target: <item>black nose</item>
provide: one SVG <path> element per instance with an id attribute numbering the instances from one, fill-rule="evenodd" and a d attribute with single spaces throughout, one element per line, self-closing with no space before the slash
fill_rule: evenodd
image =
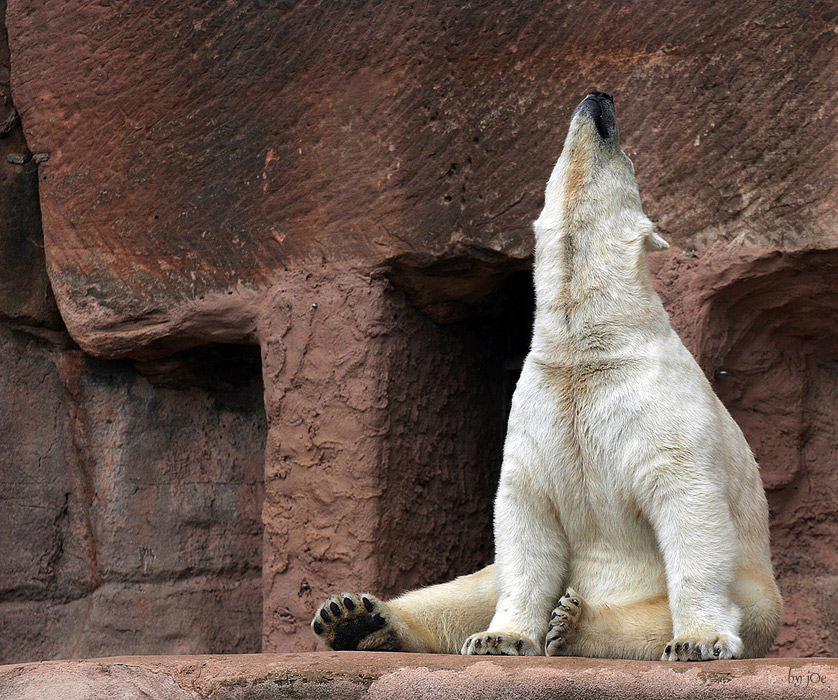
<path id="1" fill-rule="evenodd" d="M 599 100 L 604 99 L 609 101 L 613 103 L 613 98 L 611 94 L 594 90 L 592 90 L 587 96 L 587 98 L 593 98 Z"/>

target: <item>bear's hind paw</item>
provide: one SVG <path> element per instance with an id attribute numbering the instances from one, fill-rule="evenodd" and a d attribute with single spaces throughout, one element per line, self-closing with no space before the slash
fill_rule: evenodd
<path id="1" fill-rule="evenodd" d="M 331 597 L 320 606 L 311 623 L 312 630 L 326 645 L 335 650 L 399 651 L 398 637 L 392 627 L 392 614 L 386 605 L 370 594 L 355 594 L 344 593 Z"/>

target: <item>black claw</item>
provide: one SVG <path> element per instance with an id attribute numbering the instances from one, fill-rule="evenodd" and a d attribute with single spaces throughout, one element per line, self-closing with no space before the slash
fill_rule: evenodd
<path id="1" fill-rule="evenodd" d="M 690 647 L 690 645 L 687 641 L 687 643 L 684 643 L 682 648 L 685 653 L 689 651 Z"/>
<path id="2" fill-rule="evenodd" d="M 519 640 L 516 644 L 517 649 L 520 651 L 523 647 L 524 643 L 523 640 Z"/>
<path id="3" fill-rule="evenodd" d="M 578 600 L 576 599 L 571 599 L 571 603 L 574 605 L 578 607 L 580 604 Z"/>
<path id="4" fill-rule="evenodd" d="M 372 612 L 374 608 L 373 604 L 370 600 L 365 597 L 361 599 L 364 606 L 368 612 Z"/>
<path id="5" fill-rule="evenodd" d="M 349 598 L 345 597 L 343 600 L 344 605 L 347 609 L 350 612 L 354 610 L 356 606 L 354 602 Z"/>
<path id="6" fill-rule="evenodd" d="M 331 610 L 335 617 L 339 617 L 342 613 L 342 612 L 339 606 L 336 602 L 331 602 L 330 607 Z"/>
<path id="7" fill-rule="evenodd" d="M 315 633 L 319 635 L 323 633 L 323 628 L 321 624 L 320 623 L 315 621 L 313 625 L 313 629 Z"/>
<path id="8" fill-rule="evenodd" d="M 722 649 L 718 646 L 714 646 L 713 650 L 714 656 L 718 656 L 717 657 L 721 654 Z"/>
<path id="9" fill-rule="evenodd" d="M 665 649 L 665 654 L 670 654 L 672 650 L 672 646 L 670 645 L 668 645 Z"/>
<path id="10" fill-rule="evenodd" d="M 332 620 L 329 614 L 326 610 L 325 608 L 321 610 L 320 615 L 324 622 L 328 623 L 332 622 Z"/>

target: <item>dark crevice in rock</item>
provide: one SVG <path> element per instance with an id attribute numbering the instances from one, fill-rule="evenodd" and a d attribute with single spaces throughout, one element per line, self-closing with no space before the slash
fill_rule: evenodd
<path id="1" fill-rule="evenodd" d="M 424 278 L 432 283 L 442 280 L 443 293 L 480 290 L 459 308 L 469 314 L 463 320 L 435 323 L 427 319 L 391 358 L 388 412 L 391 420 L 388 444 L 390 464 L 400 466 L 386 472 L 382 531 L 385 549 L 400 552 L 400 557 L 391 561 L 384 578 L 384 590 L 395 593 L 407 586 L 438 583 L 478 569 L 493 561 L 492 506 L 499 478 L 503 446 L 511 400 L 531 338 L 534 312 L 534 295 L 531 271 L 493 270 L 481 279 L 473 262 L 460 259 L 431 267 L 435 274 Z"/>
<path id="2" fill-rule="evenodd" d="M 10 84 L 10 54 L 5 22 L 6 0 L 0 0 L 0 272 L 0 316 L 21 323 L 58 329 L 63 327 L 46 269 L 39 194 L 39 164 L 46 159 L 45 154 L 32 155 L 24 137 L 20 116 L 12 100 Z"/>
<path id="3" fill-rule="evenodd" d="M 254 391 L 259 401 L 262 393 L 261 352 L 258 345 L 211 343 L 202 346 L 180 351 L 159 359 L 133 362 L 133 366 L 154 386 L 178 389 L 196 388 L 205 391 L 221 404 L 230 407 L 250 408 L 254 405 Z"/>
<path id="4" fill-rule="evenodd" d="M 405 253 L 387 260 L 385 265 L 390 281 L 404 292 L 411 303 L 424 314 L 437 323 L 453 323 L 472 317 L 491 314 L 497 310 L 497 296 L 505 281 L 515 272 L 532 269 L 532 258 L 513 258 L 491 249 L 475 246 L 460 246 L 455 250 L 442 256 L 420 253 Z"/>
<path id="5" fill-rule="evenodd" d="M 65 551 L 64 543 L 67 533 L 69 513 L 69 506 L 71 493 L 64 493 L 64 501 L 53 522 L 53 541 L 52 550 L 42 563 L 37 576 L 42 585 L 54 585 L 60 573 L 61 561 Z"/>

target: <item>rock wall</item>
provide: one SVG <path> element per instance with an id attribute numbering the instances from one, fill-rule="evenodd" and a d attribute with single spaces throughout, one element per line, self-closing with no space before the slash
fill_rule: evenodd
<path id="1" fill-rule="evenodd" d="M 260 372 L 251 373 L 251 383 L 235 388 L 185 383 L 182 373 L 156 373 L 153 384 L 128 361 L 107 362 L 87 357 L 62 333 L 15 329 L 0 323 L 0 472 L 3 476 L 0 510 L 0 657 L 5 661 L 101 656 L 118 649 L 128 653 L 254 652 L 261 648 L 261 518 L 265 425 Z"/>
<path id="2" fill-rule="evenodd" d="M 6 12 L 12 50 L 12 85 L 31 152 L 49 154 L 39 171 L 48 270 L 65 321 L 77 342 L 92 355 L 115 356 L 248 335 L 252 297 L 239 295 L 234 313 L 218 318 L 219 299 L 244 288 L 264 292 L 290 266 L 307 261 L 384 263 L 425 256 L 419 267 L 464 253 L 505 269 L 529 257 L 532 221 L 540 207 L 543 187 L 566 132 L 567 115 L 594 84 L 617 95 L 624 146 L 634 156 L 648 213 L 667 237 L 686 249 L 729 243 L 791 248 L 820 246 L 835 236 L 834 177 L 838 115 L 835 18 L 827 4 L 746 0 L 733 9 L 718 4 L 576 3 L 533 2 L 509 7 L 494 0 L 477 0 L 461 5 L 362 1 L 162 5 L 157 8 L 12 0 Z M 450 294 L 459 299 L 469 293 L 465 279 Z"/>
<path id="3" fill-rule="evenodd" d="M 387 594 L 471 570 L 491 558 L 490 498 L 498 467 L 506 400 L 527 335 L 531 303 L 520 289 L 532 247 L 530 228 L 574 105 L 594 85 L 616 95 L 623 145 L 635 162 L 646 211 L 676 248 L 652 258 L 657 283 L 672 320 L 745 431 L 763 468 L 771 508 L 775 563 L 789 608 L 775 655 L 838 654 L 836 362 L 836 169 L 838 141 L 838 14 L 826 4 L 748 0 L 737 5 L 506 3 L 478 0 L 461 5 L 358 2 L 143 5 L 8 0 L 9 53 L 0 37 L 0 322 L 0 543 L 0 624 L 7 632 L 0 655 L 5 661 L 98 654 L 313 649 L 306 623 L 315 602 L 329 589 L 359 586 Z"/>

